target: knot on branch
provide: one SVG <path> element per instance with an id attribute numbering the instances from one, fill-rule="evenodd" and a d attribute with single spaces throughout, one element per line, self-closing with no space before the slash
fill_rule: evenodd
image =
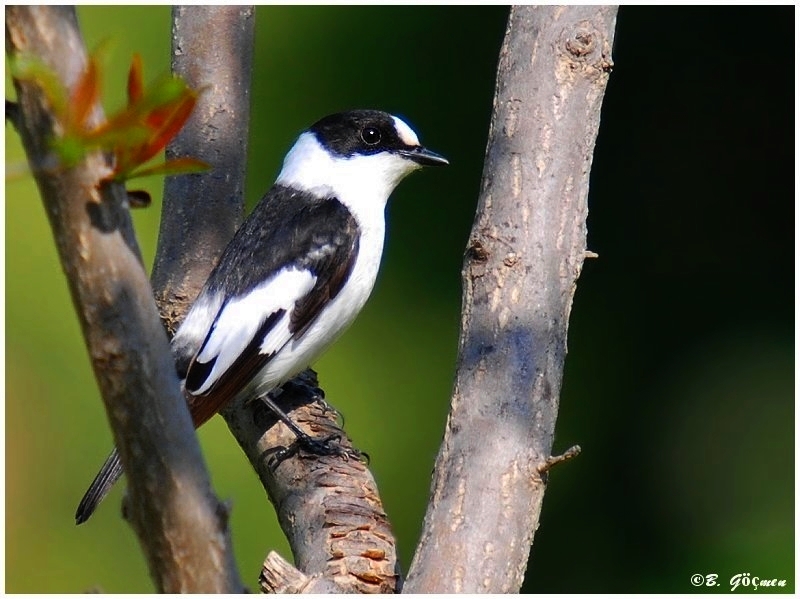
<path id="1" fill-rule="evenodd" d="M 585 21 L 578 24 L 575 30 L 568 35 L 565 43 L 565 47 L 568 53 L 576 60 L 583 60 L 595 50 L 597 45 L 596 37 L 597 33 L 589 22 Z"/>
<path id="2" fill-rule="evenodd" d="M 607 40 L 591 21 L 582 21 L 563 31 L 561 35 L 562 45 L 565 56 L 569 63 L 571 69 L 586 68 L 604 73 L 609 73 L 613 67 L 613 63 L 610 58 L 610 48 Z"/>

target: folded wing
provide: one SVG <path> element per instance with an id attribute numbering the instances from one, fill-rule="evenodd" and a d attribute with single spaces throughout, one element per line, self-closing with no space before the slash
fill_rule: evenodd
<path id="1" fill-rule="evenodd" d="M 195 426 L 199 426 L 245 388 L 290 341 L 299 340 L 343 287 L 354 265 L 358 252 L 358 226 L 349 211 L 334 198 L 298 200 L 296 191 L 274 199 L 271 214 L 265 231 L 263 218 L 259 230 L 251 230 L 254 219 L 249 219 L 236 235 L 271 237 L 268 243 L 260 242 L 252 247 L 259 249 L 246 255 L 247 243 L 239 243 L 230 245 L 239 249 L 235 254 L 226 250 L 196 303 L 199 309 L 190 311 L 181 328 L 194 333 L 208 330 L 185 371 L 185 385 Z M 203 303 L 219 308 L 209 326 L 209 311 Z M 283 383 L 281 373 L 272 373 L 276 380 L 265 381 L 276 386 Z M 194 312 L 206 322 L 192 322 Z M 262 202 L 257 209 L 262 209 L 267 202 Z M 175 340 L 182 338 L 180 329 Z"/>

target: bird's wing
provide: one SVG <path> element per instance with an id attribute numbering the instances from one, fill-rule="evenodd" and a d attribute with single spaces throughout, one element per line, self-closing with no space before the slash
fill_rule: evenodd
<path id="1" fill-rule="evenodd" d="M 330 301 L 339 293 L 354 265 L 358 250 L 358 226 L 350 213 L 334 197 L 323 201 L 304 202 L 301 209 L 292 212 L 265 237 L 263 227 L 249 235 L 262 235 L 257 243 L 235 243 L 235 237 L 224 253 L 198 301 L 202 305 L 203 297 L 216 298 L 223 289 L 225 296 L 186 372 L 185 385 L 196 427 L 207 420 L 248 385 L 263 367 L 293 339 L 300 339 Z M 254 213 L 240 230 L 246 237 Z M 186 322 L 181 328 L 198 329 L 196 323 Z M 289 364 L 303 369 L 308 364 Z"/>

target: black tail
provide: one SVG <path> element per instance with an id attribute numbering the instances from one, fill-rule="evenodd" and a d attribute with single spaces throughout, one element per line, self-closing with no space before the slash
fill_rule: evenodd
<path id="1" fill-rule="evenodd" d="M 123 470 L 116 447 L 107 459 L 84 495 L 76 511 L 75 518 L 78 525 L 88 520 L 102 500 L 107 494 L 116 481 L 122 476 Z"/>

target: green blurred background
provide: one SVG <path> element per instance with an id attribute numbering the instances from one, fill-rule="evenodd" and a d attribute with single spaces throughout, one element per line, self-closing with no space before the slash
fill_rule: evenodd
<path id="1" fill-rule="evenodd" d="M 794 582 L 793 90 L 794 8 L 622 8 L 619 15 L 613 71 L 604 104 L 590 192 L 589 247 L 601 256 L 585 265 L 572 312 L 569 349 L 555 451 L 580 443 L 584 454 L 552 474 L 524 588 L 528 592 L 691 592 L 690 575 L 718 573 L 725 593 L 729 577 L 741 572 Z M 346 417 L 346 428 L 358 446 L 368 452 L 407 569 L 419 533 L 453 376 L 460 306 L 460 267 L 479 187 L 498 54 L 508 11 L 501 7 L 330 7 L 262 7 L 258 8 L 247 198 L 251 205 L 271 183 L 296 133 L 324 114 L 352 107 L 375 107 L 406 116 L 428 146 L 451 158 L 450 168 L 415 175 L 401 185 L 388 208 L 389 232 L 383 270 L 372 299 L 352 330 L 316 365 L 329 399 Z M 119 517 L 120 489 L 115 490 L 88 525 L 74 527 L 74 508 L 110 446 L 109 431 L 40 201 L 31 179 L 6 180 L 6 590 L 10 592 L 78 592 L 97 587 L 109 592 L 153 591 L 134 533 Z M 221 419 L 214 419 L 200 434 L 217 493 L 233 501 L 232 531 L 241 575 L 254 589 L 261 562 L 271 548 L 290 555 L 262 490 Z M 148 80 L 169 68 L 169 7 L 86 7 L 78 10 L 88 46 L 107 38 L 115 43 L 105 83 L 108 111 L 122 105 L 126 69 L 133 51 L 142 53 Z M 147 265 L 152 263 L 158 227 L 161 179 L 145 180 L 155 205 L 134 215 Z M 6 164 L 14 169 L 23 159 L 16 132 L 6 126 Z"/>

